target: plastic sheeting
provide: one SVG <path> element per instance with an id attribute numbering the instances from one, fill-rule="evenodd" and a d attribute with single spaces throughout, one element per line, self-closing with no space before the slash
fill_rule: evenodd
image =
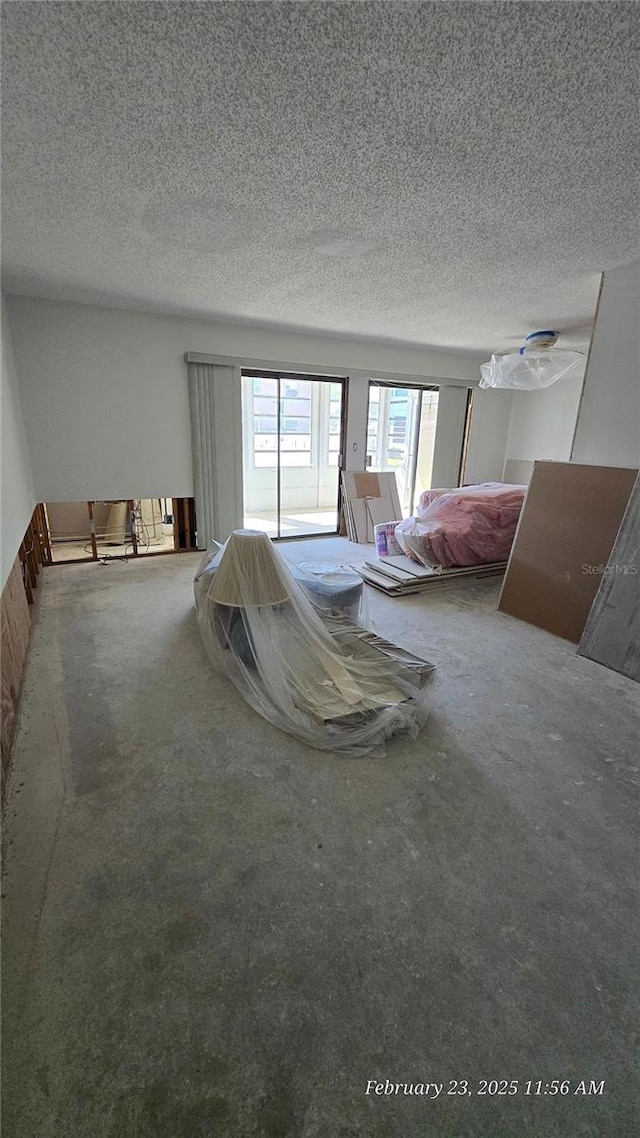
<path id="1" fill-rule="evenodd" d="M 368 617 L 368 609 L 361 576 L 347 566 L 329 562 L 293 562 L 287 559 L 286 563 L 290 571 L 315 607 L 327 611 L 338 610 L 357 623 L 366 624 Z M 198 611 L 205 602 L 207 592 L 221 559 L 223 545 L 213 542 L 211 547 L 203 559 L 194 581 L 195 600 Z"/>
<path id="2" fill-rule="evenodd" d="M 490 388 L 520 390 L 536 390 L 544 388 L 567 376 L 576 376 L 581 373 L 585 365 L 585 357 L 580 353 L 569 350 L 555 349 L 526 350 L 522 353 L 493 354 L 487 363 L 481 365 L 481 378 L 479 386 L 484 389 Z"/>
<path id="3" fill-rule="evenodd" d="M 384 741 L 400 730 L 414 737 L 427 718 L 426 690 L 433 676 L 432 666 L 412 658 L 350 620 L 342 610 L 315 605 L 264 532 L 236 530 L 220 550 L 208 551 L 196 575 L 194 586 L 199 627 L 210 659 L 235 685 L 250 705 L 272 723 L 316 748 L 353 755 L 384 751 Z"/>
<path id="4" fill-rule="evenodd" d="M 307 596 L 316 607 L 325 610 L 339 610 L 356 622 L 365 623 L 368 615 L 364 599 L 363 581 L 360 576 L 346 566 L 330 563 L 298 562 L 286 562 L 294 577 L 302 587 Z"/>
<path id="5" fill-rule="evenodd" d="M 450 490 L 444 489 L 427 490 L 421 495 L 419 509 L 415 517 L 406 519 L 396 527 L 396 538 L 407 555 L 425 566 L 457 567 L 484 564 L 506 560 L 509 555 L 524 497 L 526 487 L 500 483 L 487 483 Z"/>

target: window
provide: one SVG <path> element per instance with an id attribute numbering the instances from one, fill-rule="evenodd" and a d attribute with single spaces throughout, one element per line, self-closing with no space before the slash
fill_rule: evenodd
<path id="1" fill-rule="evenodd" d="M 337 526 L 337 506 L 339 490 L 339 466 L 343 429 L 343 405 L 345 380 L 334 376 L 311 376 L 304 374 L 260 372 L 252 369 L 242 369 L 243 471 L 244 517 L 247 528 L 258 528 L 276 538 L 305 534 L 336 532 Z"/>
<path id="2" fill-rule="evenodd" d="M 407 388 L 371 381 L 369 391 L 369 402 L 367 432 L 367 464 L 373 469 L 395 472 L 400 498 L 405 514 L 412 511 L 422 491 L 430 486 L 439 395 L 435 389 L 413 387 Z"/>
<path id="3" fill-rule="evenodd" d="M 281 466 L 293 467 L 311 467 L 311 406 L 312 384 L 304 380 L 282 379 L 280 386 L 279 406 L 280 430 L 279 441 Z M 255 468 L 276 468 L 278 463 L 278 379 L 261 377 L 252 379 L 253 462 Z"/>
<path id="4" fill-rule="evenodd" d="M 331 384 L 329 392 L 329 416 L 328 439 L 328 454 L 327 461 L 330 466 L 337 466 L 339 459 L 341 435 L 342 409 L 342 384 Z"/>
<path id="5" fill-rule="evenodd" d="M 370 385 L 369 392 L 368 422 L 367 427 L 367 454 L 371 456 L 373 465 L 376 465 L 378 450 L 378 433 L 380 417 L 380 397 L 381 393 L 380 388 Z"/>

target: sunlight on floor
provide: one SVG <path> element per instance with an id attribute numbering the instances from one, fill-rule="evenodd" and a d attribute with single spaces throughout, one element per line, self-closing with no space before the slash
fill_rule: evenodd
<path id="1" fill-rule="evenodd" d="M 335 533 L 337 528 L 337 516 L 335 510 L 313 510 L 289 512 L 283 514 L 281 518 L 280 531 L 281 536 L 286 537 L 300 536 L 327 533 Z M 245 528 L 260 530 L 267 533 L 271 536 L 276 536 L 278 532 L 277 521 L 277 515 L 275 511 L 262 511 L 245 517 L 244 522 Z"/>

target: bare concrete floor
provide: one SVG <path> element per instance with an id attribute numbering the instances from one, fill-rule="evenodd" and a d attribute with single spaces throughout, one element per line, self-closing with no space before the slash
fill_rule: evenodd
<path id="1" fill-rule="evenodd" d="M 638 686 L 575 654 L 574 646 L 496 612 L 499 580 L 465 581 L 428 596 L 370 599 L 377 630 L 438 664 L 431 722 L 416 742 L 393 741 L 385 759 L 348 760 L 307 749 L 259 718 L 211 668 L 200 643 L 190 603 L 196 555 L 47 569 L 39 621 L 34 631 L 6 812 L 4 898 L 4 1138 L 477 1138 L 635 1137 L 638 1132 L 639 821 Z M 443 1084 L 439 1095 L 366 1093 L 369 1079 L 378 1084 Z M 288 546 L 295 556 L 344 556 L 348 542 Z M 517 1080 L 516 1094 L 478 1094 L 483 1080 Z M 601 1093 L 574 1094 L 581 1080 L 605 1083 Z M 570 1081 L 568 1095 L 548 1093 L 554 1079 Z"/>

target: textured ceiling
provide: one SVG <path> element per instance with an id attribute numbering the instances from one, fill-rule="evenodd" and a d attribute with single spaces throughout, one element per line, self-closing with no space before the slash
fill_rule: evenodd
<path id="1" fill-rule="evenodd" d="M 599 271 L 639 258 L 639 65 L 640 7 L 634 3 L 368 3 L 142 3 L 5 3 L 3 7 L 3 261 L 8 291 L 411 342 L 464 348 L 503 349 L 537 327 L 555 326 L 568 333 L 559 346 L 580 345 L 593 316 Z"/>

